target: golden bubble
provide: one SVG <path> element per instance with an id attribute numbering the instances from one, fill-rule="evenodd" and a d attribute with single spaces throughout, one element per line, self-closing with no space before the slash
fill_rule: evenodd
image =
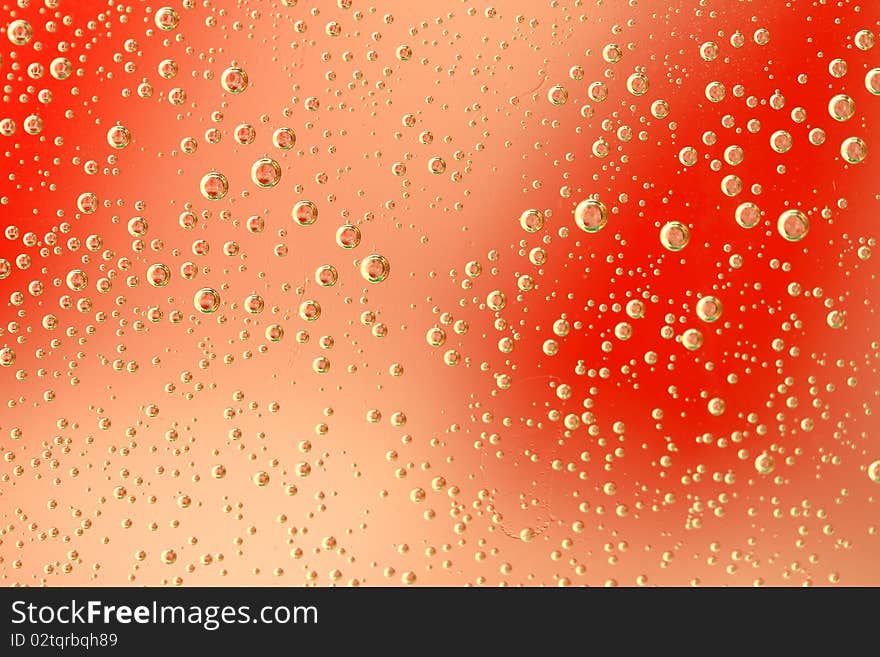
<path id="1" fill-rule="evenodd" d="M 698 329 L 690 328 L 683 333 L 681 339 L 682 343 L 687 349 L 692 351 L 700 348 L 703 343 L 703 338 L 702 334 Z"/>
<path id="2" fill-rule="evenodd" d="M 538 210 L 534 209 L 530 209 L 523 212 L 520 217 L 520 225 L 526 232 L 533 233 L 540 231 L 543 227 L 545 222 L 544 214 Z"/>
<path id="3" fill-rule="evenodd" d="M 499 311 L 505 308 L 507 300 L 506 296 L 501 290 L 495 290 L 487 294 L 486 303 L 489 308 L 494 311 Z"/>
<path id="4" fill-rule="evenodd" d="M 308 200 L 297 201 L 292 210 L 292 217 L 295 223 L 301 226 L 309 226 L 315 223 L 318 217 L 318 208 L 312 201 Z"/>
<path id="5" fill-rule="evenodd" d="M 16 359 L 16 355 L 14 350 L 7 346 L 0 348 L 0 366 L 5 367 L 11 367 L 15 363 Z"/>
<path id="6" fill-rule="evenodd" d="M 272 140 L 275 147 L 281 150 L 290 150 L 296 143 L 296 136 L 293 130 L 287 127 L 283 127 L 276 130 L 273 134 Z"/>
<path id="7" fill-rule="evenodd" d="M 626 83 L 628 91 L 635 96 L 641 96 L 648 92 L 649 82 L 647 76 L 642 73 L 637 72 L 629 76 Z"/>
<path id="8" fill-rule="evenodd" d="M 386 280 L 390 273 L 390 264 L 384 256 L 377 254 L 372 254 L 360 262 L 360 273 L 365 280 L 371 283 L 380 283 Z"/>
<path id="9" fill-rule="evenodd" d="M 194 300 L 194 306 L 200 313 L 211 314 L 218 310 L 221 302 L 219 293 L 215 290 L 211 288 L 202 288 L 195 293 Z"/>
<path id="10" fill-rule="evenodd" d="M 221 76 L 221 84 L 224 90 L 233 94 L 240 94 L 246 90 L 249 82 L 248 75 L 245 71 L 237 67 L 231 67 L 224 70 Z"/>
<path id="11" fill-rule="evenodd" d="M 807 234 L 809 230 L 809 220 L 803 212 L 797 209 L 791 209 L 782 213 L 779 217 L 777 223 L 777 230 L 782 237 L 789 241 L 798 241 L 804 238 Z"/>
<path id="12" fill-rule="evenodd" d="M 754 461 L 754 466 L 757 472 L 762 475 L 770 475 L 774 470 L 776 465 L 774 457 L 766 452 L 762 452 Z"/>
<path id="13" fill-rule="evenodd" d="M 840 122 L 848 121 L 855 113 L 855 103 L 853 99 L 847 95 L 843 94 L 837 94 L 829 100 L 828 111 L 831 117 Z"/>
<path id="14" fill-rule="evenodd" d="M 696 311 L 699 318 L 706 322 L 713 322 L 718 320 L 722 313 L 722 304 L 716 297 L 707 295 L 699 299 L 696 305 Z"/>
<path id="15" fill-rule="evenodd" d="M 200 186 L 200 190 L 202 194 L 206 199 L 215 201 L 223 199 L 226 195 L 228 191 L 228 182 L 226 178 L 223 174 L 216 172 L 210 172 L 201 178 Z"/>
<path id="16" fill-rule="evenodd" d="M 284 335 L 284 328 L 277 324 L 271 324 L 266 328 L 265 333 L 265 338 L 273 342 L 278 342 L 282 340 Z"/>
<path id="17" fill-rule="evenodd" d="M 7 28 L 7 36 L 9 40 L 13 45 L 22 46 L 30 42 L 33 36 L 33 30 L 31 24 L 27 21 L 22 19 L 18 19 L 10 22 Z"/>
<path id="18" fill-rule="evenodd" d="M 178 12 L 174 9 L 166 6 L 161 8 L 156 11 L 154 18 L 155 25 L 161 30 L 166 31 L 174 30 L 179 25 L 180 19 Z"/>
<path id="19" fill-rule="evenodd" d="M 270 188 L 276 186 L 280 180 L 282 173 L 280 165 L 274 160 L 267 157 L 263 157 L 254 162 L 251 169 L 251 177 L 254 183 L 263 188 Z"/>
<path id="20" fill-rule="evenodd" d="M 169 268 L 164 264 L 158 263 L 150 266 L 147 271 L 147 279 L 150 284 L 155 287 L 163 287 L 167 285 L 170 280 L 171 272 Z"/>
<path id="21" fill-rule="evenodd" d="M 690 233 L 688 228 L 683 224 L 677 221 L 668 222 L 661 228 L 660 235 L 660 239 L 661 243 L 667 250 L 675 252 L 683 249 L 688 245 L 690 238 Z"/>
<path id="22" fill-rule="evenodd" d="M 851 164 L 857 164 L 862 162 L 867 156 L 867 145 L 863 140 L 857 137 L 849 137 L 842 142 L 840 149 L 840 153 L 842 158 Z"/>
<path id="23" fill-rule="evenodd" d="M 575 208 L 574 215 L 576 225 L 582 230 L 589 233 L 594 233 L 599 231 L 607 225 L 608 217 L 608 212 L 605 206 L 601 201 L 594 199 L 585 199 Z"/>
<path id="24" fill-rule="evenodd" d="M 123 149 L 129 145 L 131 141 L 131 133 L 126 127 L 119 125 L 109 128 L 107 135 L 107 141 L 110 146 L 117 149 Z"/>
<path id="25" fill-rule="evenodd" d="M 321 306 L 316 300 L 304 300 L 299 307 L 299 315 L 302 319 L 310 322 L 319 319 L 321 315 Z"/>
<path id="26" fill-rule="evenodd" d="M 564 105 L 568 99 L 568 91 L 561 85 L 553 85 L 548 91 L 547 97 L 550 103 L 556 106 Z"/>
<path id="27" fill-rule="evenodd" d="M 352 249 L 357 247 L 361 241 L 361 231 L 357 226 L 350 224 L 345 224 L 336 231 L 336 241 L 337 245 L 345 249 Z"/>
<path id="28" fill-rule="evenodd" d="M 735 212 L 735 217 L 736 221 L 741 227 L 749 229 L 757 226 L 761 218 L 761 210 L 755 203 L 749 202 L 744 202 L 739 205 Z"/>

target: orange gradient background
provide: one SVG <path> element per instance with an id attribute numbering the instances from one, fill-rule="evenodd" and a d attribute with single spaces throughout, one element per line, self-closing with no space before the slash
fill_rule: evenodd
<path id="1" fill-rule="evenodd" d="M 880 103 L 864 80 L 880 63 L 880 13 L 875 6 L 719 1 L 389 2 L 278 0 L 168 2 L 180 18 L 174 30 L 156 29 L 157 3 L 32 0 L 3 4 L 1 119 L 12 119 L 16 129 L 3 137 L 0 345 L 15 361 L 0 369 L 0 583 L 7 585 L 736 585 L 879 585 L 877 493 L 869 468 L 880 456 L 874 411 L 878 390 L 875 318 L 876 142 Z M 579 230 L 572 211 L 585 198 L 599 198 L 608 209 L 608 225 L 596 234 Z M 810 232 L 798 243 L 780 237 L 776 217 L 793 207 L 809 216 Z M 267 190 L 251 181 L 251 165 L 265 155 L 281 165 L 281 182 Z M 668 220 L 687 225 L 691 242 L 678 253 L 663 248 L 658 233 Z M 200 193 L 200 180 L 213 170 L 228 178 L 227 197 L 211 202 Z M 371 253 L 387 257 L 391 275 L 375 285 L 358 268 Z M 225 92 L 220 76 L 231 65 L 247 72 L 248 88 L 241 95 Z M 850 96 L 856 111 L 848 121 L 834 121 L 827 106 L 836 93 Z M 710 293 L 724 305 L 718 322 L 700 321 L 695 302 Z M 293 222 L 290 210 L 301 199 L 314 202 L 319 218 L 307 228 Z M 192 297 L 203 286 L 220 292 L 217 313 L 198 313 Z M 762 208 L 761 224 L 746 230 L 733 217 L 746 200 Z M 864 162 L 848 164 L 839 145 L 851 136 L 868 144 Z M 361 229 L 360 245 L 343 250 L 334 235 L 345 222 Z M 34 34 L 21 46 L 5 36 L 12 20 L 27 20 Z M 117 123 L 130 130 L 131 144 L 114 150 L 106 134 Z M 546 218 L 538 232 L 524 231 L 519 216 L 533 207 Z M 146 270 L 156 263 L 171 269 L 168 286 L 152 287 Z M 297 134 L 292 150 L 276 149 L 271 135 L 283 126 Z M 323 288 L 314 277 L 322 264 L 336 267 L 339 282 Z M 65 278 L 75 268 L 88 274 L 88 289 L 71 292 Z M 691 352 L 680 343 L 686 329 L 700 329 L 704 344 Z M 780 154 L 769 143 L 778 129 L 791 134 L 792 149 Z M 233 137 L 241 122 L 255 126 L 256 140 L 241 146 Z M 71 61 L 72 75 L 57 80 L 49 70 L 57 56 Z M 635 96 L 626 86 L 633 72 L 647 76 L 648 92 Z M 306 322 L 298 312 L 305 299 L 320 303 L 320 318 Z M 98 196 L 98 211 L 86 215 L 76 204 L 84 191 Z M 731 198 L 720 186 L 727 175 L 739 176 L 743 191 Z M 264 310 L 252 315 L 242 304 L 251 293 L 263 297 Z M 127 226 L 136 215 L 147 220 L 147 234 L 134 237 Z M 624 308 L 634 298 L 645 303 L 644 318 L 630 318 Z M 678 153 L 689 145 L 699 153 L 695 166 L 683 166 Z M 177 62 L 177 75 L 166 80 L 157 72 L 163 59 Z M 733 144 L 742 148 L 744 161 L 734 167 L 723 154 Z M 709 103 L 706 86 L 724 84 L 725 98 Z M 425 340 L 433 326 L 446 332 L 441 347 Z M 500 311 L 486 305 L 494 290 L 507 297 Z M 191 231 L 177 217 L 188 209 L 199 217 Z M 285 329 L 279 343 L 264 337 L 271 323 Z M 39 135 L 23 129 L 32 114 L 43 120 Z M 547 98 L 555 84 L 566 89 L 563 105 Z M 199 267 L 193 281 L 180 276 L 185 261 Z M 714 61 L 700 56 L 705 42 L 718 44 Z M 606 85 L 604 101 L 589 96 L 594 81 Z M 614 336 L 620 321 L 633 328 L 627 341 Z M 836 57 L 847 63 L 841 78 L 828 69 Z M 721 416 L 706 409 L 715 397 L 726 403 Z M 826 132 L 823 145 L 809 143 L 813 128 Z M 667 117 L 651 110 L 658 99 L 670 105 Z M 248 229 L 253 215 L 264 218 L 262 233 Z M 622 53 L 616 63 L 603 54 L 610 43 Z M 208 255 L 193 254 L 197 239 L 211 246 Z M 833 310 L 846 317 L 842 327 L 829 326 Z M 199 147 L 188 155 L 180 143 L 189 136 Z M 567 335 L 553 333 L 558 319 L 570 323 Z M 186 92 L 182 105 L 168 101 L 176 88 Z M 321 356 L 331 363 L 325 374 L 312 367 Z M 770 472 L 755 467 L 760 457 L 773 459 Z M 529 257 L 540 246 L 546 262 Z"/>

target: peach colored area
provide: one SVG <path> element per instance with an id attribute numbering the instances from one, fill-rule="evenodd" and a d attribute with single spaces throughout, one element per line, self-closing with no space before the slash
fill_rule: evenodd
<path id="1" fill-rule="evenodd" d="M 724 1 L 548 2 L 254 1 L 169 2 L 165 32 L 156 27 L 157 4 L 35 0 L 3 4 L 1 120 L 14 120 L 15 131 L 3 137 L 0 347 L 13 362 L 0 369 L 0 585 L 782 585 L 880 585 L 876 515 L 880 461 L 876 419 L 877 372 L 874 138 L 880 107 L 869 78 L 880 62 L 878 9 Z M 573 210 L 586 197 L 603 201 L 608 223 L 596 233 L 578 229 Z M 776 218 L 790 207 L 805 211 L 811 226 L 802 241 L 785 241 Z M 659 230 L 670 220 L 684 223 L 691 239 L 680 252 L 662 247 Z M 282 172 L 274 187 L 256 185 L 251 167 L 265 156 Z M 838 92 L 851 96 L 856 114 L 845 122 L 831 118 L 827 103 Z M 220 200 L 206 199 L 199 186 L 211 172 L 222 173 L 229 187 Z M 361 262 L 382 255 L 391 268 L 382 282 L 366 281 Z M 736 208 L 748 200 L 764 211 L 754 229 L 736 224 Z M 839 147 L 850 136 L 865 140 L 868 157 L 848 164 Z M 700 321 L 696 300 L 711 293 L 721 304 L 720 320 Z M 220 297 L 216 313 L 199 312 L 193 297 L 207 287 Z M 315 223 L 298 225 L 291 212 L 303 200 L 318 208 Z M 148 280 L 153 265 L 166 265 L 171 281 L 157 288 Z M 132 140 L 115 150 L 106 135 L 118 123 Z M 292 129 L 296 143 L 285 151 L 272 142 L 278 129 Z M 76 205 L 84 191 L 97 195 L 98 211 L 88 215 Z M 86 290 L 70 290 L 66 276 L 77 268 L 88 276 Z M 322 286 L 315 273 L 328 264 L 338 272 L 336 285 Z M 543 222 L 524 230 L 520 216 L 539 209 Z M 792 147 L 774 151 L 772 135 L 784 129 Z M 71 62 L 71 77 L 55 79 L 58 56 Z M 344 226 L 361 236 L 354 248 L 342 248 Z M 256 131 L 250 145 L 235 140 L 243 123 Z M 39 135 L 25 132 L 31 115 L 43 119 Z M 692 329 L 699 330 L 700 349 L 684 347 Z M 685 147 L 696 149 L 696 164 L 686 167 Z"/>

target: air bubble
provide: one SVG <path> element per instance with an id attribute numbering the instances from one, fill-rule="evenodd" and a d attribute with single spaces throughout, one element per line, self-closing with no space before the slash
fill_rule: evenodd
<path id="1" fill-rule="evenodd" d="M 586 199 L 578 204 L 574 212 L 574 217 L 576 225 L 583 231 L 590 233 L 594 233 L 599 231 L 604 228 L 608 221 L 608 212 L 604 204 L 600 201 L 596 199 Z"/>
<path id="2" fill-rule="evenodd" d="M 661 243 L 667 250 L 675 252 L 683 249 L 688 245 L 690 238 L 690 230 L 683 224 L 677 221 L 668 222 L 661 228 L 660 235 L 660 239 Z"/>

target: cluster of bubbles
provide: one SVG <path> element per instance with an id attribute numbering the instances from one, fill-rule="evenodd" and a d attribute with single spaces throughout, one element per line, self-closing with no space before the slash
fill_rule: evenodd
<path id="1" fill-rule="evenodd" d="M 326 439 L 336 410 L 329 401 L 310 436 L 292 430 L 277 454 L 262 429 L 249 436 L 248 422 L 267 427 L 288 398 L 308 408 L 299 392 L 311 383 L 322 398 L 364 402 L 356 414 L 359 427 L 391 426 L 395 444 L 381 446 L 393 479 L 406 482 L 405 504 L 413 504 L 426 522 L 441 516 L 433 499 L 448 499 L 454 543 L 426 547 L 426 556 L 473 548 L 476 563 L 492 562 L 502 551 L 470 526 L 485 518 L 488 533 L 548 548 L 553 566 L 583 576 L 588 572 L 573 554 L 574 536 L 591 530 L 583 519 L 507 524 L 498 489 L 505 477 L 477 487 L 486 463 L 460 475 L 461 487 L 437 472 L 435 459 L 417 457 L 414 444 L 445 452 L 451 472 L 463 461 L 456 452 L 466 434 L 480 458 L 525 470 L 547 464 L 550 476 L 580 477 L 571 492 L 580 513 L 593 513 L 597 531 L 616 538 L 603 548 L 612 567 L 629 547 L 619 530 L 629 520 L 676 505 L 676 494 L 662 488 L 677 476 L 686 492 L 696 483 L 728 487 L 745 471 L 750 485 L 786 483 L 788 470 L 803 450 L 767 437 L 811 432 L 833 415 L 819 395 L 837 390 L 808 378 L 811 410 L 791 390 L 801 383 L 785 369 L 803 355 L 796 337 L 806 329 L 798 312 L 788 312 L 785 301 L 821 304 L 821 331 L 848 332 L 855 323 L 845 295 L 790 282 L 781 301 L 768 297 L 749 305 L 736 271 L 766 260 L 773 275 L 788 275 L 835 236 L 829 228 L 846 205 L 844 198 L 822 208 L 799 188 L 789 198 L 761 196 L 776 184 L 751 179 L 767 162 L 780 177 L 810 157 L 859 176 L 869 166 L 867 113 L 880 95 L 880 68 L 855 62 L 860 53 L 871 53 L 876 37 L 867 29 L 851 35 L 852 56 L 833 57 L 819 101 L 788 109 L 789 98 L 779 89 L 766 99 L 748 95 L 738 68 L 726 65 L 746 46 L 771 51 L 771 31 L 716 31 L 713 41 L 687 43 L 688 71 L 653 72 L 659 63 L 622 39 L 635 22 L 612 26 L 615 42 L 587 52 L 604 70 L 588 78 L 588 67 L 572 63 L 567 80 L 547 86 L 555 62 L 549 56 L 538 64 L 541 81 L 531 92 L 532 103 L 515 95 L 491 108 L 501 67 L 475 65 L 469 74 L 481 84 L 465 110 L 475 143 L 463 144 L 430 115 L 458 102 L 431 88 L 424 99 L 413 102 L 403 84 L 402 70 L 433 66 L 439 78 L 429 80 L 439 88 L 443 76 L 461 79 L 463 54 L 446 70 L 427 55 L 445 39 L 452 48 L 463 34 L 450 26 L 459 12 L 469 19 L 513 24 L 513 39 L 500 41 L 496 64 L 505 61 L 506 50 L 532 47 L 541 22 L 503 8 L 467 6 L 409 26 L 389 48 L 383 32 L 400 18 L 347 0 L 305 8 L 297 0 L 281 0 L 269 11 L 185 0 L 176 6 L 144 7 L 146 36 L 162 46 L 147 75 L 122 89 L 122 97 L 157 100 L 184 125 L 201 124 L 205 137 L 177 135 L 159 165 L 177 171 L 186 193 L 159 211 L 138 200 L 126 215 L 128 201 L 78 186 L 43 237 L 10 216 L 4 235 L 44 258 L 24 251 L 0 260 L 0 280 L 10 279 L 9 320 L 0 333 L 0 367 L 19 382 L 63 377 L 40 362 L 65 339 L 78 342 L 66 362 L 74 386 L 81 371 L 104 366 L 114 376 L 148 369 L 127 352 L 157 325 L 197 343 L 192 366 L 162 382 L 170 399 L 203 399 L 229 386 L 237 387 L 218 415 L 229 424 L 219 438 L 187 435 L 204 425 L 176 418 L 160 429 L 158 445 L 144 437 L 168 419 L 166 406 L 151 399 L 140 404 L 138 421 L 120 429 L 118 416 L 97 402 L 87 407 L 101 438 L 85 437 L 81 457 L 95 442 L 108 451 L 99 475 L 70 465 L 69 481 L 88 476 L 114 482 L 98 493 L 100 502 L 160 504 L 148 475 L 132 473 L 127 456 L 156 454 L 155 475 L 174 478 L 173 510 L 199 509 L 204 502 L 186 486 L 202 481 L 232 489 L 243 480 L 248 495 L 310 496 L 304 524 L 288 524 L 287 506 L 272 520 L 286 527 L 290 558 L 301 563 L 311 584 L 322 577 L 313 565 L 322 553 L 351 565 L 358 561 L 344 544 L 373 520 L 366 502 L 361 526 L 315 540 L 310 554 L 306 537 L 338 492 L 309 487 L 347 447 Z M 391 244 L 382 244 L 388 229 L 430 251 L 433 211 L 456 218 L 475 195 L 466 181 L 496 137 L 493 121 L 514 118 L 541 123 L 536 135 L 571 126 L 581 149 L 572 148 L 553 167 L 568 168 L 552 201 L 542 191 L 553 174 L 538 174 L 522 186 L 528 196 L 503 217 L 517 236 L 506 244 L 506 230 L 482 261 L 470 253 L 477 230 L 446 221 L 461 230 L 462 273 L 456 266 L 449 276 L 465 293 L 413 295 L 405 286 L 422 274 L 414 261 L 395 258 L 395 275 L 391 277 Z M 43 105 L 52 102 L 52 90 L 14 87 L 27 76 L 27 84 L 47 76 L 68 84 L 88 75 L 91 46 L 64 42 L 49 56 L 24 55 L 44 51 L 43 26 L 56 31 L 58 0 L 45 0 L 47 24 L 19 18 L 18 9 L 5 28 L 14 53 L 6 99 L 27 105 L 31 93 Z M 412 416 L 353 395 L 346 375 L 375 374 L 377 391 L 418 374 L 427 391 L 436 377 L 468 375 L 467 409 L 443 406 L 437 413 L 448 423 L 426 439 L 412 428 Z M 157 147 L 136 112 L 97 118 L 101 89 L 81 107 L 98 128 L 94 141 L 74 144 L 73 165 L 89 175 L 117 176 L 131 160 Z M 363 162 L 382 166 L 376 193 L 352 179 L 360 161 L 309 171 L 311 161 L 334 155 L 346 132 L 333 119 L 367 109 L 371 119 L 394 106 L 393 146 L 382 142 L 382 121 L 364 121 Z M 213 363 L 234 364 L 271 353 L 272 393 L 294 392 L 280 402 L 250 399 L 234 373 L 208 380 Z M 654 276 L 715 256 L 714 222 L 727 222 L 742 244 L 723 243 L 714 271 L 699 283 L 685 279 L 668 297 L 652 287 Z M 24 118 L 0 118 L 0 135 L 15 142 L 8 159 L 28 140 L 65 145 L 52 112 L 22 112 Z M 274 21 L 291 8 L 288 32 L 277 30 L 262 42 L 277 69 L 230 59 L 236 34 L 248 34 L 269 13 Z M 713 471 L 686 464 L 673 423 L 736 427 L 723 435 L 679 430 L 698 450 L 713 445 L 744 467 Z M 764 413 L 743 411 L 735 393 L 721 393 L 760 369 L 779 375 L 766 407 L 778 410 L 775 429 Z M 404 312 L 418 313 L 413 360 L 441 364 L 437 371 L 421 369 L 396 344 L 387 347 L 394 357 L 378 368 L 357 333 L 382 338 L 411 330 Z M 652 171 L 638 169 L 635 154 L 642 145 L 660 144 L 663 161 L 683 181 L 679 189 L 656 190 Z M 631 391 L 648 402 L 650 423 L 628 431 L 629 417 L 611 420 L 604 403 L 609 389 L 624 400 Z M 697 529 L 705 516 L 722 517 L 734 495 L 687 493 L 687 529 Z M 59 454 L 72 454 L 65 435 L 71 426 L 60 419 L 54 444 L 27 445 L 32 469 L 44 462 L 61 471 Z M 749 313 L 781 317 L 782 336 L 768 340 L 773 359 L 758 357 L 758 337 L 748 335 Z M 149 553 L 138 548 L 135 565 L 151 559 L 176 570 L 186 561 L 197 537 Z M 627 484 L 611 472 L 640 449 L 659 484 L 642 482 L 638 472 L 625 502 Z M 187 59 L 172 54 L 197 52 L 183 28 L 197 30 L 189 12 L 200 11 L 198 29 L 223 31 L 222 45 Z M 134 37 L 124 41 L 112 61 L 131 77 L 148 59 Z M 691 85 L 706 128 L 701 138 L 686 127 L 694 108 L 678 107 L 672 89 Z M 135 7 L 107 6 L 88 31 L 126 29 Z M 707 375 L 695 394 L 684 377 L 653 397 L 642 389 L 689 366 Z M 712 179 L 704 189 L 709 210 L 687 211 L 676 205 L 694 179 Z M 525 394 L 505 414 L 504 395 L 521 384 L 548 380 L 549 399 Z M 294 96 L 279 118 L 259 107 L 285 73 L 284 94 Z M 757 117 L 740 124 L 733 108 L 765 106 L 782 118 L 767 130 Z M 286 260 L 270 282 L 247 240 Z M 52 539 L 64 530 L 29 524 L 22 510 L 0 535 L 25 529 Z M 18 451 L 1 446 L 9 470 L 2 482 L 23 481 L 26 468 Z M 116 338 L 88 364 L 85 344 L 113 323 Z M 863 450 L 859 466 L 870 482 L 880 483 L 880 461 Z M 848 239 L 860 267 L 870 260 L 874 239 Z M 548 503 L 525 491 L 517 499 L 519 512 L 534 514 Z M 420 577 L 410 568 L 385 567 L 383 576 L 410 585 Z M 222 498 L 222 511 L 241 522 L 250 517 L 230 493 Z M 303 61 L 321 61 L 325 93 L 300 68 Z M 180 571 L 187 573 L 228 559 L 206 552 Z M 542 433 L 534 446 L 516 443 L 516 424 Z M 837 360 L 836 368 L 853 368 L 845 386 L 856 388 L 865 365 Z M 78 535 L 99 524 L 70 504 Z M 237 557 L 258 530 L 256 521 L 234 540 Z M 33 178 L 56 193 L 59 184 L 46 165 Z M 165 355 L 180 353 L 164 343 L 149 364 L 163 373 Z M 652 426 L 663 436 L 659 447 L 632 435 Z M 633 235 L 646 247 L 643 262 L 628 262 Z M 558 144 L 535 137 L 534 151 L 555 153 Z M 166 245 L 169 228 L 187 236 L 187 244 Z M 54 277 L 49 255 L 72 257 Z M 607 268 L 611 291 L 607 299 L 595 292 Z M 21 428 L 4 426 L 12 445 L 23 445 Z M 790 256 L 766 259 L 763 239 Z M 469 341 L 487 340 L 486 357 L 467 349 Z M 33 401 L 15 392 L 8 408 L 21 409 Z M 46 408 L 56 391 L 44 390 L 32 408 Z M 380 449 L 365 439 L 351 445 L 351 453 Z M 397 194 L 370 206 L 387 182 Z M 359 458 L 350 457 L 352 479 L 364 478 Z M 506 560 L 496 566 L 505 578 L 520 567 Z M 291 46 L 290 63 L 277 56 L 281 39 Z M 338 80 L 353 61 L 347 96 Z M 74 309 L 86 320 L 81 328 L 62 313 Z M 112 405 L 119 400 L 115 380 L 104 392 Z M 215 326 L 229 345 L 242 343 L 240 354 L 211 335 Z M 402 560 L 413 548 L 404 542 L 393 545 Z M 682 404 L 674 419 L 661 398 Z M 678 547 L 663 553 L 661 568 L 668 568 Z M 421 222 L 417 199 L 425 199 L 429 218 Z M 315 350 L 301 367 L 297 358 L 307 345 Z M 837 453 L 821 453 L 822 463 L 839 464 Z M 259 270 L 253 287 L 241 288 L 247 274 Z M 832 430 L 836 441 L 846 436 L 843 420 Z M 632 357 L 652 328 L 654 341 Z M 80 87 L 71 87 L 72 104 L 84 99 Z M 360 37 L 368 47 L 355 52 L 349 42 Z M 328 574 L 334 584 L 343 579 L 341 566 Z M 320 329 L 334 323 L 345 328 L 333 335 Z M 17 171 L 8 179 L 26 196 Z M 816 346 L 813 361 L 833 360 Z M 100 65 L 102 83 L 118 79 Z M 19 272 L 41 272 L 19 285 Z M 626 277 L 648 282 L 626 290 Z M 441 274 L 425 266 L 430 286 Z M 79 106 L 64 113 L 66 121 L 79 117 Z M 505 149 L 517 142 L 509 134 L 499 141 Z M 579 268 L 571 290 L 563 282 Z M 227 455 L 241 454 L 248 470 Z M 233 157 L 211 157 L 230 147 Z M 278 453 L 296 454 L 289 464 Z"/>

